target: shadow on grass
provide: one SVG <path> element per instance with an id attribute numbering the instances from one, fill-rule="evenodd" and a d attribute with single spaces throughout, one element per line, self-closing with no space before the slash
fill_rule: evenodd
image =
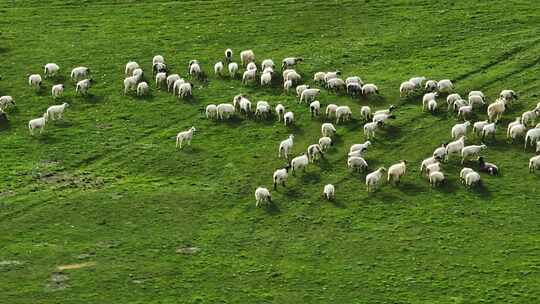
<path id="1" fill-rule="evenodd" d="M 78 97 L 78 98 L 91 103 L 98 103 L 103 101 L 104 99 L 104 97 L 103 96 L 95 95 L 88 93 L 90 94 L 82 95 L 75 96 Z"/>

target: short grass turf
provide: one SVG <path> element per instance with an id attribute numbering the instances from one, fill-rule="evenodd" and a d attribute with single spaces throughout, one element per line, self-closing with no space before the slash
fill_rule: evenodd
<path id="1" fill-rule="evenodd" d="M 428 1 L 256 1 L 25 1 L 0 2 L 0 95 L 13 95 L 18 106 L 8 112 L 10 124 L 0 131 L 0 303 L 536 303 L 540 300 L 539 175 L 528 174 L 527 163 L 534 150 L 523 151 L 522 143 L 508 144 L 504 138 L 506 124 L 539 101 L 540 3 L 533 1 L 453 1 L 445 4 Z M 258 185 L 272 187 L 272 173 L 285 162 L 277 158 L 277 145 L 291 133 L 295 134 L 294 155 L 319 139 L 322 118 L 311 119 L 307 107 L 296 103 L 294 94 L 285 95 L 279 85 L 263 90 L 256 85 L 242 86 L 240 80 L 212 76 L 212 66 L 229 46 L 235 51 L 235 61 L 241 49 L 253 49 L 259 61 L 272 57 L 277 64 L 286 56 L 302 56 L 306 60 L 297 68 L 309 84 L 315 72 L 340 69 L 345 76 L 356 75 L 379 86 L 381 97 L 355 100 L 323 91 L 320 102 L 350 105 L 354 113 L 352 122 L 338 126 L 338 136 L 325 161 L 312 165 L 273 194 L 274 206 L 255 209 L 253 192 Z M 468 192 L 457 180 L 461 167 L 456 157 L 443 167 L 449 178 L 447 185 L 433 190 L 419 172 L 419 162 L 450 137 L 450 127 L 459 120 L 442 109 L 436 116 L 421 111 L 421 94 L 399 99 L 398 88 L 402 81 L 419 74 L 434 79 L 451 78 L 462 95 L 473 89 L 483 90 L 492 102 L 501 89 L 514 88 L 521 98 L 507 114 L 484 156 L 500 166 L 502 173 L 498 178 L 482 175 L 483 187 Z M 366 158 L 372 169 L 406 159 L 410 162 L 408 173 L 399 188 L 386 185 L 374 194 L 366 194 L 363 175 L 346 169 L 346 153 L 351 144 L 365 141 L 358 111 L 363 104 L 378 109 L 397 104 L 396 119 L 378 133 Z M 150 98 L 140 99 L 122 95 L 123 70 L 127 60 L 139 61 L 151 81 L 151 58 L 163 53 L 172 71 L 186 76 L 187 61 L 197 58 L 210 76 L 207 84 L 195 81 L 194 100 L 180 102 L 167 93 L 153 90 Z M 204 118 L 206 104 L 228 102 L 238 93 L 247 93 L 253 101 L 281 102 L 296 114 L 296 127 L 288 129 L 274 120 L 265 122 L 241 118 L 219 123 Z M 30 137 L 26 124 L 56 102 L 49 96 L 52 83 L 66 83 L 65 101 L 71 103 L 63 122 L 50 123 L 43 135 Z M 75 97 L 68 71 L 79 64 L 90 67 L 96 83 L 88 97 Z M 26 74 L 39 73 L 48 61 L 61 65 L 61 77 L 46 81 L 38 94 L 28 87 Z M 178 152 L 173 145 L 176 133 L 196 125 L 192 146 Z M 325 183 L 336 185 L 337 201 L 328 203 L 320 197 Z M 59 266 L 84 263 L 80 268 L 59 270 Z M 467 143 L 480 143 L 472 134 Z M 486 119 L 483 111 L 474 119 Z"/>

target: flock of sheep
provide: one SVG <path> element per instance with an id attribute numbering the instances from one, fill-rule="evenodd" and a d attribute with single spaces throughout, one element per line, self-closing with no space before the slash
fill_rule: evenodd
<path id="1" fill-rule="evenodd" d="M 446 95 L 447 110 L 455 112 L 465 122 L 454 125 L 451 130 L 452 141 L 436 148 L 432 155 L 421 162 L 420 170 L 434 187 L 441 185 L 447 179 L 441 165 L 452 156 L 458 153 L 462 163 L 476 158 L 479 163 L 479 171 L 494 175 L 499 174 L 499 168 L 494 164 L 487 162 L 479 154 L 488 147 L 483 143 L 476 145 L 466 145 L 467 134 L 471 126 L 474 134 L 484 142 L 494 138 L 502 116 L 519 96 L 512 90 L 503 90 L 495 101 L 487 105 L 487 120 L 471 123 L 470 119 L 473 113 L 486 106 L 486 96 L 480 91 L 470 91 L 466 100 L 454 91 L 454 84 L 448 79 L 437 81 L 419 77 L 414 77 L 400 84 L 400 98 L 423 90 L 422 109 L 433 113 L 441 109 L 437 98 L 442 94 Z M 274 72 L 275 64 L 271 59 L 262 60 L 259 80 L 261 86 L 270 86 L 273 82 L 282 81 L 284 90 L 289 93 L 294 87 L 299 103 L 307 103 L 312 117 L 321 115 L 321 103 L 317 98 L 322 90 L 302 83 L 302 77 L 294 68 L 303 58 L 290 57 L 281 60 L 282 79 Z M 321 125 L 321 137 L 317 143 L 309 145 L 306 152 L 289 160 L 294 141 L 293 133 L 279 144 L 278 157 L 287 159 L 287 165 L 275 171 L 273 175 L 274 191 L 279 185 L 285 186 L 290 170 L 294 176 L 298 170 L 305 170 L 308 165 L 324 157 L 324 153 L 333 145 L 333 137 L 337 130 L 333 124 L 328 122 Z M 269 119 L 275 111 L 278 121 L 289 127 L 295 123 L 294 113 L 286 110 L 283 104 L 277 104 L 273 109 L 267 101 L 258 101 L 253 112 L 251 100 L 244 93 L 233 97 L 232 103 L 210 104 L 206 106 L 206 118 L 220 120 L 230 118 L 237 113 L 246 117 L 252 115 L 260 119 Z M 368 171 L 368 165 L 365 156 L 378 129 L 383 128 L 390 119 L 395 119 L 395 106 L 373 112 L 369 106 L 362 106 L 359 114 L 364 123 L 363 130 L 367 141 L 350 146 L 347 163 L 348 168 L 357 171 Z M 370 83 L 365 84 L 359 76 L 352 76 L 342 79 L 340 71 L 315 72 L 313 81 L 331 92 L 343 92 L 353 97 L 380 94 L 377 86 Z M 164 89 L 181 99 L 193 97 L 193 84 L 176 74 L 170 74 L 163 56 L 157 55 L 151 60 L 156 89 Z M 233 61 L 233 51 L 227 48 L 224 60 L 214 64 L 214 72 L 218 77 L 228 73 L 231 78 L 236 78 L 241 67 L 245 67 L 241 83 L 246 84 L 257 81 L 259 67 L 255 63 L 255 55 L 252 49 L 240 52 L 240 65 Z M 540 102 L 535 108 L 525 112 L 507 126 L 507 138 L 513 142 L 519 138 L 524 138 L 525 146 L 536 145 L 536 153 L 540 152 L 540 124 L 534 125 L 536 119 L 540 114 Z M 368 193 L 377 189 L 385 179 L 390 184 L 398 184 L 407 171 L 407 160 L 402 160 L 387 169 L 383 166 L 366 175 L 365 182 Z M 144 72 L 137 62 L 131 61 L 125 65 L 124 94 L 135 91 L 137 96 L 149 95 L 150 87 L 143 79 Z M 48 107 L 43 116 L 29 121 L 28 126 L 31 135 L 37 128 L 41 133 L 49 120 L 62 119 L 68 103 Z M 75 67 L 71 73 L 71 78 L 76 84 L 76 94 L 87 95 L 93 81 L 88 67 Z M 327 104 L 325 111 L 326 119 L 335 119 L 335 125 L 351 120 L 353 113 L 349 107 Z M 479 184 L 481 180 L 481 174 L 466 166 L 460 173 L 460 179 L 469 188 Z M 192 79 L 204 80 L 206 76 L 199 61 L 191 60 L 188 65 L 188 73 Z M 196 128 L 192 127 L 176 135 L 176 148 L 182 148 L 184 144 L 190 145 Z M 261 186 L 255 190 L 256 206 L 271 202 L 271 191 Z M 60 71 L 58 64 L 48 63 L 44 67 L 44 78 L 55 77 Z M 28 85 L 39 90 L 42 85 L 41 74 L 28 75 Z M 0 112 L 4 113 L 7 108 L 16 104 L 11 96 L 1 96 L 0 101 Z M 335 199 L 335 187 L 328 183 L 323 190 L 324 197 L 329 200 Z M 65 88 L 63 84 L 54 84 L 50 93 L 54 99 L 61 96 Z M 530 173 L 540 168 L 540 155 L 536 155 L 529 160 Z"/>

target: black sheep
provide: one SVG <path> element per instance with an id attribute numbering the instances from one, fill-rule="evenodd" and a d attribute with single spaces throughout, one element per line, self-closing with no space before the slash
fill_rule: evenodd
<path id="1" fill-rule="evenodd" d="M 478 158 L 480 170 L 479 168 L 480 173 L 481 172 L 485 172 L 491 175 L 497 175 L 499 174 L 499 170 L 497 166 L 491 163 L 487 162 L 485 162 L 483 157 Z"/>

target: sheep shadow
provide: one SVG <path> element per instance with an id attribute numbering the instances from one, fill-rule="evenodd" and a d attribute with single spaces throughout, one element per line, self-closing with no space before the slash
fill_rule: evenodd
<path id="1" fill-rule="evenodd" d="M 61 128 L 68 128 L 73 126 L 73 123 L 69 122 L 70 121 L 60 120 L 56 120 L 51 123 L 56 127 Z"/>
<path id="2" fill-rule="evenodd" d="M 489 199 L 492 197 L 491 192 L 485 185 L 483 182 L 481 182 L 469 189 L 469 192 L 476 195 L 478 197 L 482 199 Z"/>
<path id="3" fill-rule="evenodd" d="M 64 75 L 58 74 L 56 75 L 45 79 L 50 81 L 54 84 L 59 84 L 64 83 L 67 79 Z"/>
<path id="4" fill-rule="evenodd" d="M 274 202 L 267 204 L 264 209 L 269 215 L 276 215 L 280 213 L 281 213 L 281 211 L 278 205 Z"/>
<path id="5" fill-rule="evenodd" d="M 401 135 L 401 129 L 396 126 L 390 125 L 388 125 L 383 129 L 385 133 L 384 136 L 386 138 L 392 140 L 398 139 Z"/>
<path id="6" fill-rule="evenodd" d="M 395 188 L 401 192 L 410 196 L 415 196 L 419 195 L 426 190 L 425 187 L 422 187 L 417 184 L 413 182 L 402 182 L 397 185 L 393 186 Z"/>
<path id="7" fill-rule="evenodd" d="M 320 175 L 314 172 L 309 172 L 307 171 L 302 173 L 301 175 L 301 179 L 303 183 L 308 183 L 315 184 L 320 183 L 321 179 Z"/>
<path id="8" fill-rule="evenodd" d="M 77 96 L 78 98 L 88 102 L 91 103 L 99 103 L 103 101 L 104 99 L 104 97 L 99 95 L 89 94 L 85 94 L 87 95 L 81 95 Z"/>
<path id="9" fill-rule="evenodd" d="M 346 205 L 341 202 L 341 201 L 336 198 L 335 198 L 332 200 L 327 200 L 323 198 L 323 202 L 330 202 L 334 207 L 342 209 L 346 209 L 347 207 Z"/>

